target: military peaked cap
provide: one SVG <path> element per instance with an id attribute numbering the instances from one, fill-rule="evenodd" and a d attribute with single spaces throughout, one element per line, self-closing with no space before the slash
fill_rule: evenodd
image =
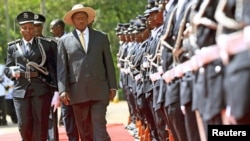
<path id="1" fill-rule="evenodd" d="M 16 19 L 20 26 L 21 25 L 27 23 L 33 22 L 32 23 L 34 22 L 34 13 L 33 13 L 29 11 L 24 11 L 26 12 L 22 12 L 19 14 L 18 15 L 16 18 Z"/>
<path id="2" fill-rule="evenodd" d="M 45 16 L 44 16 L 40 14 L 35 14 L 34 17 L 34 24 L 41 24 L 45 23 L 46 19 Z"/>

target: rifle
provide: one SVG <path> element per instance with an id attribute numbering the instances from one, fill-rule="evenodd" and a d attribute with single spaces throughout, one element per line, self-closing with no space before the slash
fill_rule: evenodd
<path id="1" fill-rule="evenodd" d="M 174 65 L 175 66 L 180 63 L 179 56 L 180 54 L 184 52 L 184 50 L 181 46 L 183 45 L 181 44 L 183 40 L 183 33 L 185 29 L 187 21 L 188 16 L 192 7 L 192 4 L 194 3 L 190 3 L 190 5 L 189 3 L 186 9 L 183 17 L 180 24 L 177 36 L 176 42 L 173 50 L 172 51 L 173 55 L 173 59 Z"/>

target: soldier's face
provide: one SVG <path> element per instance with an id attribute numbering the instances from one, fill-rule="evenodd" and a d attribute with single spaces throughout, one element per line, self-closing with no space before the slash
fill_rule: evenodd
<path id="1" fill-rule="evenodd" d="M 150 14 L 150 15 L 147 20 L 147 26 L 151 29 L 152 29 L 156 26 L 155 25 L 156 20 L 155 22 L 156 18 L 157 12 L 153 12 L 151 13 Z"/>
<path id="2" fill-rule="evenodd" d="M 156 24 L 160 24 L 160 26 L 163 22 L 163 11 L 161 11 L 157 12 L 157 14 L 155 16 L 155 20 Z"/>
<path id="3" fill-rule="evenodd" d="M 38 37 L 42 36 L 43 25 L 41 24 L 35 24 L 34 27 L 35 36 Z"/>
<path id="4" fill-rule="evenodd" d="M 21 25 L 20 26 L 20 32 L 22 36 L 26 41 L 30 41 L 34 36 L 34 24 L 32 23 L 26 23 Z"/>
<path id="5" fill-rule="evenodd" d="M 79 13 L 75 13 L 72 17 L 72 21 L 76 29 L 81 30 L 79 31 L 84 31 L 88 24 L 88 17 L 87 13 L 83 12 L 77 12 Z"/>

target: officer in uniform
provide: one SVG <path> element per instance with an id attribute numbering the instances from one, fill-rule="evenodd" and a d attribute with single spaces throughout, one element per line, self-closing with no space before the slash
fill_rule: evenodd
<path id="1" fill-rule="evenodd" d="M 53 49 L 56 48 L 55 44 L 51 44 L 51 41 L 46 39 L 42 38 L 35 37 L 34 28 L 34 13 L 28 11 L 24 11 L 17 15 L 16 19 L 19 24 L 21 34 L 22 38 L 12 42 L 8 43 L 7 54 L 6 66 L 5 71 L 6 76 L 14 81 L 13 99 L 18 119 L 18 124 L 21 140 L 30 141 L 47 141 L 48 131 L 48 122 L 52 97 L 51 89 L 52 85 L 56 90 L 57 83 L 56 74 L 56 61 L 54 57 L 56 55 Z"/>
<path id="2" fill-rule="evenodd" d="M 34 16 L 34 20 L 35 32 L 35 36 L 38 37 L 44 37 L 42 33 L 43 33 L 43 26 L 46 21 L 46 19 L 44 15 L 40 14 L 35 14 Z"/>
<path id="3" fill-rule="evenodd" d="M 184 0 L 182 1 L 178 1 L 174 10 L 172 11 L 171 16 L 172 19 L 169 19 L 169 21 L 168 25 L 170 25 L 171 26 L 170 31 L 166 37 L 164 37 L 165 40 L 169 46 L 168 45 L 168 50 L 163 58 L 164 62 L 166 62 L 165 67 L 167 71 L 164 75 L 165 79 L 166 83 L 167 82 L 166 87 L 165 108 L 167 117 L 169 121 L 168 123 L 171 124 L 169 127 L 173 135 L 175 141 L 176 140 L 187 140 L 187 133 L 186 135 L 184 116 L 181 110 L 180 95 L 180 79 L 176 77 L 174 73 L 171 70 L 179 63 L 174 56 L 173 52 L 176 47 L 178 43 L 176 39 L 179 31 L 180 26 L 179 26 L 181 22 L 184 15 L 184 12 L 189 2 L 189 0 Z M 166 77 L 165 77 L 167 73 L 171 73 L 171 79 L 168 81 L 166 81 Z"/>
<path id="4" fill-rule="evenodd" d="M 54 111 L 54 108 L 60 107 L 59 102 L 60 104 L 59 99 L 56 99 L 56 93 L 55 91 L 55 96 L 53 100 L 54 103 L 56 103 L 56 105 L 52 105 L 50 114 L 49 119 L 49 123 L 48 137 L 48 141 L 57 141 L 59 140 L 58 127 L 58 121 L 57 110 Z M 43 34 L 43 26 L 46 21 L 46 17 L 41 14 L 36 14 L 35 13 L 34 18 L 35 36 L 37 37 L 41 37 L 46 39 L 47 37 L 46 38 Z M 57 43 L 53 40 L 49 39 L 47 40 L 51 40 L 51 42 L 52 44 L 56 44 Z M 54 48 L 54 51 L 57 52 L 57 48 Z M 54 94 L 54 91 L 56 90 L 52 90 L 52 94 Z M 55 45 L 53 45 L 53 46 L 57 46 Z"/>

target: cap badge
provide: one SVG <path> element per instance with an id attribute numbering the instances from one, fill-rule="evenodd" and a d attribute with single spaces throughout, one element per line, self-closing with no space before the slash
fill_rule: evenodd
<path id="1" fill-rule="evenodd" d="M 24 18 L 28 18 L 28 13 L 24 13 L 23 16 L 24 14 Z"/>

